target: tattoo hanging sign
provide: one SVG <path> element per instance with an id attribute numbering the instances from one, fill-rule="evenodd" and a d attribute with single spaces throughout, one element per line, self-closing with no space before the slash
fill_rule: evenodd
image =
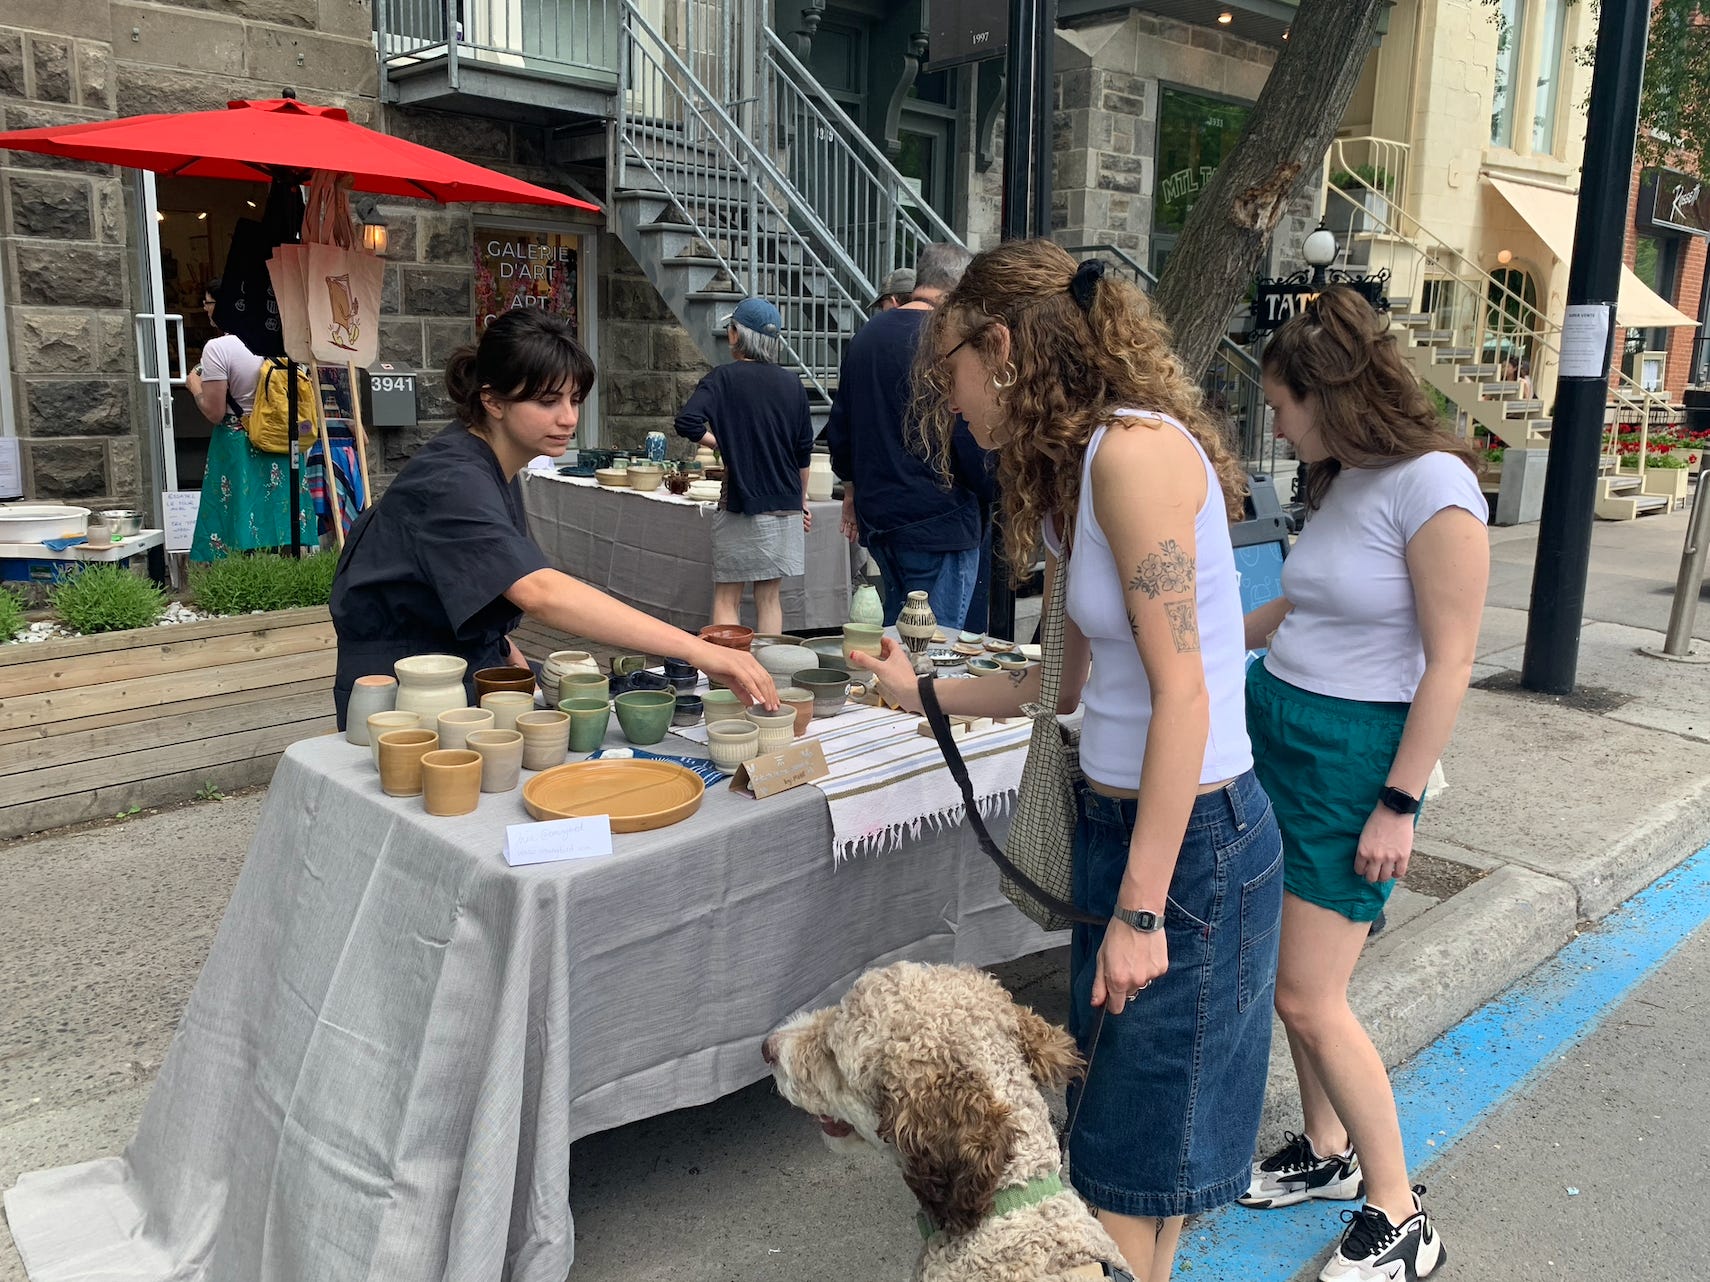
<path id="1" fill-rule="evenodd" d="M 1257 282 L 1250 309 L 1253 322 L 1251 333 L 1255 337 L 1272 332 L 1307 308 L 1328 285 L 1344 285 L 1359 291 L 1379 313 L 1388 312 L 1390 306 L 1387 294 L 1388 268 L 1373 274 L 1351 272 L 1341 269 L 1328 269 L 1322 282 L 1315 282 L 1310 268 L 1282 278 L 1262 278 Z"/>
<path id="2" fill-rule="evenodd" d="M 569 319 L 579 336 L 577 299 L 580 235 L 566 232 L 486 226 L 475 224 L 475 249 L 476 332 L 481 332 L 498 314 L 516 307 L 535 307 Z"/>

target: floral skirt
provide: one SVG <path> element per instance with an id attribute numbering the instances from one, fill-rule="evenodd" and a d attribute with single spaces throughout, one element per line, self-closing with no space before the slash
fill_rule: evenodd
<path id="1" fill-rule="evenodd" d="M 289 487 L 289 455 L 268 453 L 253 447 L 238 417 L 228 416 L 212 433 L 190 558 L 194 562 L 214 561 L 235 552 L 291 546 L 292 542 L 286 498 Z M 316 517 L 304 467 L 299 466 L 297 511 L 302 545 L 311 552 L 318 547 Z"/>

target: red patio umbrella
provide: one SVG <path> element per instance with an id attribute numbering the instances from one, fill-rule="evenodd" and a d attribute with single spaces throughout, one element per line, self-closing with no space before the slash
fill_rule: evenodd
<path id="1" fill-rule="evenodd" d="M 549 205 L 597 211 L 597 206 L 352 122 L 343 108 L 312 105 L 292 99 L 232 100 L 224 111 L 141 115 L 81 124 L 0 133 L 0 147 L 149 170 L 172 176 L 258 181 L 323 169 L 351 175 L 355 189 L 377 194 L 430 199 L 443 203 L 479 201 Z"/>

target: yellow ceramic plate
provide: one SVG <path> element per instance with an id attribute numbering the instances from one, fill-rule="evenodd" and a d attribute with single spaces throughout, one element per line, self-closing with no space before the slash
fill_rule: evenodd
<path id="1" fill-rule="evenodd" d="M 675 824 L 693 814 L 702 802 L 705 786 L 699 775 L 676 763 L 639 759 L 600 759 L 561 765 L 538 773 L 523 788 L 524 805 L 537 821 L 608 814 L 614 834 L 647 831 Z"/>

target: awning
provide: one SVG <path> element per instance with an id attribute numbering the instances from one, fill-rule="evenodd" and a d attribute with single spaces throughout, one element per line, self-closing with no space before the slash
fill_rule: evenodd
<path id="1" fill-rule="evenodd" d="M 1577 193 L 1526 184 L 1487 176 L 1489 183 L 1564 265 L 1571 261 L 1578 206 Z M 1696 320 L 1674 307 L 1648 287 L 1633 271 L 1623 266 L 1621 270 L 1617 311 L 1617 325 L 1634 328 L 1665 328 L 1697 325 Z"/>

